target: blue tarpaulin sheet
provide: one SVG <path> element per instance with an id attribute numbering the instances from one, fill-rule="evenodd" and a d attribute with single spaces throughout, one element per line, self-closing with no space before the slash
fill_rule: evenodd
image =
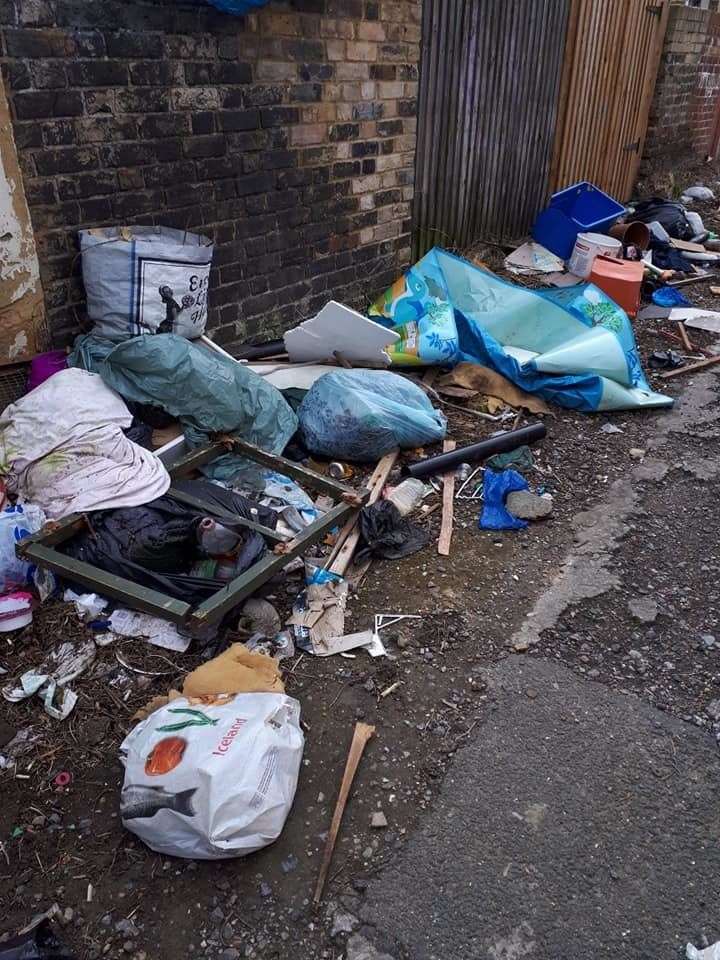
<path id="1" fill-rule="evenodd" d="M 462 361 L 479 363 L 496 370 L 523 389 L 568 408 L 589 411 L 671 406 L 672 398 L 653 392 L 644 375 L 630 322 L 624 311 L 593 283 L 540 291 L 514 285 L 440 248 L 433 248 L 370 307 L 369 316 L 394 328 L 403 327 L 404 353 L 412 342 L 418 362 L 438 363 L 436 351 L 442 347 L 447 363 Z M 455 343 L 448 332 L 447 317 L 443 317 L 442 337 L 433 335 L 433 318 L 438 315 L 439 304 L 452 305 L 455 325 Z M 415 338 L 408 333 L 415 324 Z"/>
<path id="2" fill-rule="evenodd" d="M 240 15 L 253 12 L 259 8 L 268 4 L 269 0 L 208 0 L 212 5 L 224 12 L 237 15 Z"/>

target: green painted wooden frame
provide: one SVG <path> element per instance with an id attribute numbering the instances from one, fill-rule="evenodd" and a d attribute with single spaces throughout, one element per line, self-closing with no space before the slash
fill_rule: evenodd
<path id="1" fill-rule="evenodd" d="M 224 439 L 185 454 L 168 469 L 172 479 L 178 478 L 228 452 L 229 448 L 262 465 L 289 476 L 308 487 L 331 497 L 336 503 L 328 512 L 290 539 L 263 525 L 232 515 L 234 521 L 260 533 L 268 540 L 271 552 L 200 604 L 195 606 L 63 554 L 54 548 L 92 523 L 88 515 L 73 515 L 59 522 L 46 525 L 42 530 L 19 543 L 16 548 L 18 555 L 102 594 L 118 599 L 128 606 L 187 626 L 190 630 L 215 623 L 287 564 L 323 538 L 333 528 L 340 526 L 368 500 L 370 490 L 358 491 L 286 459 L 234 438 Z M 166 495 L 219 519 L 229 518 L 222 509 L 176 489 L 171 485 Z"/>

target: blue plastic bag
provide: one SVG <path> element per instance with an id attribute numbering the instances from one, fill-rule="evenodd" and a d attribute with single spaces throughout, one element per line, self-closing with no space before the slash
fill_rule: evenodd
<path id="1" fill-rule="evenodd" d="M 395 447 L 412 448 L 437 442 L 445 436 L 447 423 L 443 414 L 434 408 L 423 391 L 409 380 L 391 372 L 371 370 L 344 370 L 323 375 L 311 386 L 298 411 L 300 429 L 305 446 L 313 453 L 329 457 L 362 462 L 377 460 Z"/>
<path id="2" fill-rule="evenodd" d="M 665 307 L 686 306 L 691 305 L 691 301 L 679 290 L 668 286 L 663 286 L 652 292 L 652 302 L 658 306 Z"/>
<path id="3" fill-rule="evenodd" d="M 528 521 L 514 517 L 506 508 L 505 501 L 510 492 L 528 490 L 528 483 L 520 474 L 513 470 L 505 470 L 498 474 L 486 468 L 483 479 L 483 509 L 479 522 L 479 526 L 484 529 L 500 530 L 507 529 L 521 529 L 528 526 Z"/>

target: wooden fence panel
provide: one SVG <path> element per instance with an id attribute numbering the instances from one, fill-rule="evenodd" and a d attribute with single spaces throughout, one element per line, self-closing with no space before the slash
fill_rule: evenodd
<path id="1" fill-rule="evenodd" d="M 669 0 L 571 0 L 571 5 L 556 134 L 550 177 L 551 192 L 580 180 L 589 180 L 621 201 L 629 199 L 636 179 L 647 127 L 648 117 L 669 11 Z"/>

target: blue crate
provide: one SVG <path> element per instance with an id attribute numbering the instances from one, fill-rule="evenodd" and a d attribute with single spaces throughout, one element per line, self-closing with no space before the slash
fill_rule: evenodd
<path id="1" fill-rule="evenodd" d="M 605 232 L 624 212 L 625 208 L 611 197 L 589 182 L 583 181 L 568 187 L 552 195 L 549 206 L 539 214 L 532 228 L 533 239 L 566 261 L 570 257 L 578 234 L 588 232 Z"/>

